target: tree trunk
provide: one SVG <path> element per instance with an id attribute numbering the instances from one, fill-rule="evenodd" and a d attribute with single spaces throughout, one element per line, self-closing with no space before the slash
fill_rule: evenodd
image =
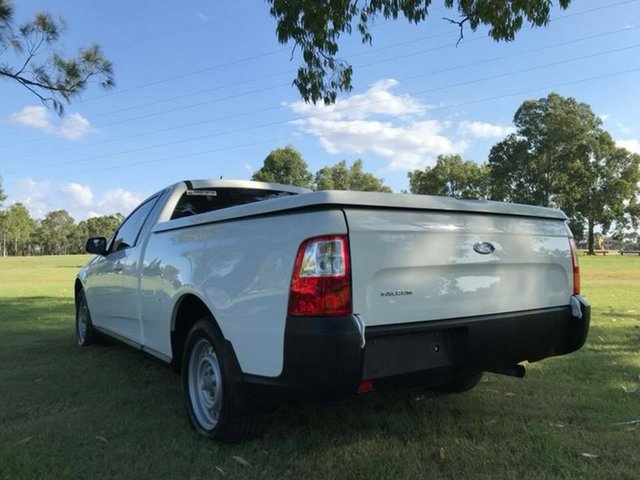
<path id="1" fill-rule="evenodd" d="M 588 255 L 595 255 L 594 246 L 594 224 L 592 219 L 588 219 Z"/>

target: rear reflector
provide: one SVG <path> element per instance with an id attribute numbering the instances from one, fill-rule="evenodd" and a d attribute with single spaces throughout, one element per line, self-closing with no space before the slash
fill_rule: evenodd
<path id="1" fill-rule="evenodd" d="M 374 384 L 372 380 L 362 380 L 358 386 L 357 393 L 366 393 L 374 390 L 375 389 Z"/>
<path id="2" fill-rule="evenodd" d="M 571 237 L 569 240 L 570 244 L 571 258 L 572 262 L 573 276 L 573 294 L 576 295 L 580 294 L 581 287 L 579 266 L 577 252 L 574 240 Z"/>
<path id="3" fill-rule="evenodd" d="M 291 282 L 288 309 L 288 314 L 292 316 L 335 316 L 348 315 L 352 312 L 350 266 L 348 242 L 346 235 L 329 236 L 312 238 L 303 242 L 298 251 Z"/>

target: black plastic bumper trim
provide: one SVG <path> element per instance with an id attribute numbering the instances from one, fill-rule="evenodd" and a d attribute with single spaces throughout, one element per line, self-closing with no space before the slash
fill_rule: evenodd
<path id="1" fill-rule="evenodd" d="M 590 306 L 581 296 L 576 296 L 581 306 L 582 318 L 572 316 L 570 307 L 566 306 L 482 316 L 371 327 L 366 328 L 366 347 L 361 349 L 361 335 L 354 317 L 287 317 L 284 344 L 283 370 L 278 377 L 266 377 L 247 374 L 241 375 L 244 387 L 251 398 L 258 403 L 277 403 L 292 399 L 323 396 L 340 396 L 355 392 L 360 381 L 364 379 L 374 379 L 381 384 L 392 383 L 394 378 L 414 378 L 415 382 L 427 385 L 441 383 L 454 376 L 504 366 L 511 366 L 525 360 L 532 362 L 548 357 L 570 353 L 580 348 L 586 340 L 590 321 Z"/>

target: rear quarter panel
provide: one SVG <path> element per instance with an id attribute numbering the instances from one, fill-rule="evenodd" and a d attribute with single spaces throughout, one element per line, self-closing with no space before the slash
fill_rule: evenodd
<path id="1" fill-rule="evenodd" d="M 284 335 L 289 289 L 296 253 L 303 240 L 320 235 L 347 233 L 344 215 L 338 208 L 333 210 L 265 216 L 198 225 L 193 227 L 152 233 L 146 250 L 141 281 L 142 319 L 145 345 L 171 357 L 170 332 L 172 326 L 174 307 L 183 295 L 190 293 L 196 295 L 208 306 L 224 335 L 232 344 L 243 372 L 266 376 L 278 376 L 282 370 Z"/>

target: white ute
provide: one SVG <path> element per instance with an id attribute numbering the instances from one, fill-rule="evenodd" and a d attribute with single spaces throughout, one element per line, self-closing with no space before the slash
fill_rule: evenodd
<path id="1" fill-rule="evenodd" d="M 421 385 L 456 393 L 475 387 L 484 371 L 523 377 L 522 360 L 531 362 L 575 351 L 583 345 L 589 328 L 590 306 L 580 296 L 579 272 L 575 249 L 565 215 L 560 210 L 521 205 L 417 195 L 329 191 L 315 192 L 279 184 L 221 181 L 182 181 L 151 196 L 132 212 L 110 239 L 89 238 L 86 251 L 97 255 L 79 272 L 75 284 L 77 343 L 83 346 L 91 344 L 100 333 L 111 336 L 173 364 L 182 374 L 185 403 L 191 423 L 201 435 L 226 440 L 239 440 L 253 436 L 258 415 L 264 408 L 290 399 L 334 396 L 404 385 Z"/>

